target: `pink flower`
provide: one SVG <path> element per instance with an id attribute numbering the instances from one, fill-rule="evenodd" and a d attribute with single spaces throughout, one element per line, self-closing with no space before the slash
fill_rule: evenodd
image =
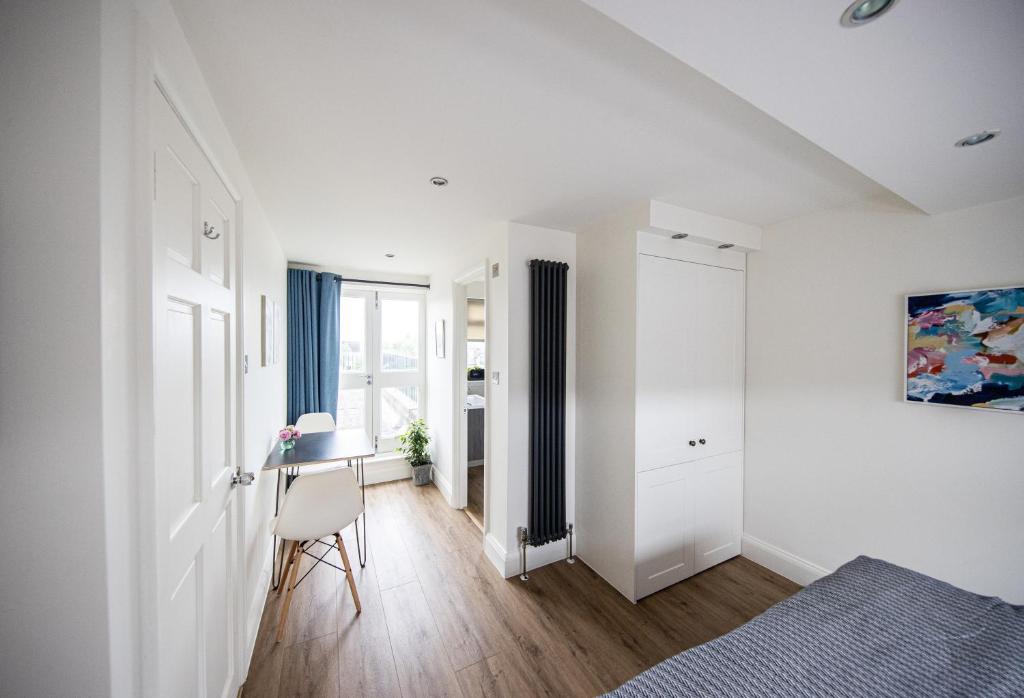
<path id="1" fill-rule="evenodd" d="M 293 432 L 289 428 L 285 428 L 280 430 L 278 436 L 283 441 L 291 440 Z"/>
<path id="2" fill-rule="evenodd" d="M 296 439 L 301 438 L 301 434 L 302 435 L 300 431 L 294 428 L 292 432 L 293 436 L 292 438 Z"/>

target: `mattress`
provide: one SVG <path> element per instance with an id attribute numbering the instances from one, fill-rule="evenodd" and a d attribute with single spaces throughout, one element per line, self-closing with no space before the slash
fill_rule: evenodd
<path id="1" fill-rule="evenodd" d="M 623 698 L 662 696 L 1024 696 L 1024 606 L 1011 605 L 997 598 L 980 596 L 888 562 L 860 556 L 728 634 L 672 657 L 629 681 L 608 695 Z"/>

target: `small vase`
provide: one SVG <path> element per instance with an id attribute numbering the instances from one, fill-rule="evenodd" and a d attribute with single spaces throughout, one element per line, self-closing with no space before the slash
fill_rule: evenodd
<path id="1" fill-rule="evenodd" d="M 295 444 L 294 438 L 289 440 L 283 441 L 280 442 L 280 450 L 283 452 L 288 450 L 294 448 Z"/>

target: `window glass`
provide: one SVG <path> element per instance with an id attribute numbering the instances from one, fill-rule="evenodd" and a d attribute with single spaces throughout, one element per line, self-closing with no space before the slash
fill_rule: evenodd
<path id="1" fill-rule="evenodd" d="M 419 328 L 420 302 L 415 300 L 384 299 L 381 304 L 381 340 L 382 366 L 384 371 L 418 370 Z"/>

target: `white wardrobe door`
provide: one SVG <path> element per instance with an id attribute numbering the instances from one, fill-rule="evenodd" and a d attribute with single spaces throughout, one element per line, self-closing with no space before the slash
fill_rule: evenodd
<path id="1" fill-rule="evenodd" d="M 696 337 L 689 356 L 694 369 L 691 398 L 694 404 L 693 431 L 685 436 L 685 441 L 696 440 L 698 445 L 690 449 L 700 458 L 737 451 L 743 449 L 744 323 L 744 274 L 740 271 L 709 266 L 686 264 L 695 269 L 697 294 L 695 324 L 693 328 Z"/>
<path id="2" fill-rule="evenodd" d="M 636 547 L 636 597 L 640 598 L 673 584 L 696 573 L 694 555 L 695 495 L 692 462 L 677 465 L 637 474 Z"/>
<path id="3" fill-rule="evenodd" d="M 675 464 L 698 457 L 698 449 L 688 446 L 688 435 L 694 431 L 693 422 L 692 398 L 694 377 L 693 348 L 696 327 L 697 265 L 641 254 L 638 258 L 638 288 L 636 386 L 636 467 L 639 472 Z"/>
<path id="4" fill-rule="evenodd" d="M 740 554 L 742 526 L 742 452 L 736 452 L 699 460 L 691 464 L 693 468 L 692 485 L 694 501 L 694 572 L 701 571 Z"/>

